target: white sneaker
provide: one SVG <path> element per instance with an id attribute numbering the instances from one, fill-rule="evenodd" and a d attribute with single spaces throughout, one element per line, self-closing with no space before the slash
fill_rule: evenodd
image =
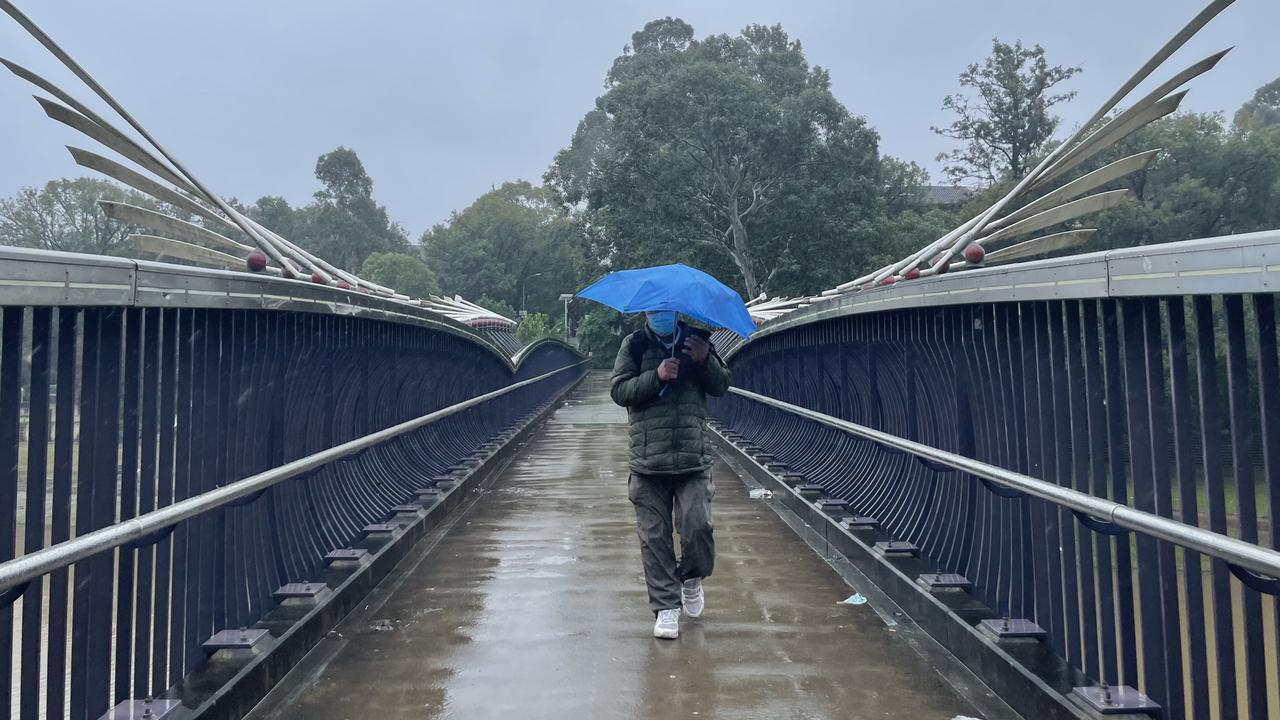
<path id="1" fill-rule="evenodd" d="M 704 611 L 705 603 L 703 588 L 701 579 L 692 579 L 684 582 L 682 588 L 682 597 L 684 613 L 692 618 L 699 618 Z"/>
<path id="2" fill-rule="evenodd" d="M 679 635 L 679 622 L 680 608 L 663 610 L 659 611 L 655 624 L 653 634 L 655 638 L 668 639 L 676 639 Z"/>

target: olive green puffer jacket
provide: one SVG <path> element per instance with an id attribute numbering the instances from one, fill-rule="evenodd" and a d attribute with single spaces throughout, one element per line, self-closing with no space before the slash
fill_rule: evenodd
<path id="1" fill-rule="evenodd" d="M 710 468 L 714 460 L 712 448 L 705 436 L 706 396 L 724 396 L 730 384 L 730 372 L 714 354 L 709 354 L 705 364 L 696 365 L 685 355 L 682 361 L 679 375 L 660 396 L 661 385 L 656 369 L 670 353 L 646 326 L 646 346 L 638 368 L 631 350 L 632 336 L 624 337 L 613 369 L 611 396 L 615 403 L 628 409 L 630 436 L 630 469 L 638 474 L 660 476 L 689 474 Z M 682 344 L 686 329 L 681 323 L 677 341 Z"/>

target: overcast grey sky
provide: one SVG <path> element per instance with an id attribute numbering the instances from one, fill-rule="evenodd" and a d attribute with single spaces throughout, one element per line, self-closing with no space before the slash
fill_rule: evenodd
<path id="1" fill-rule="evenodd" d="M 691 23 L 699 36 L 739 30 L 749 23 L 780 24 L 803 45 L 810 62 L 830 69 L 837 98 L 880 131 L 882 152 L 921 163 L 937 175 L 936 154 L 949 146 L 929 128 L 950 121 L 939 107 L 965 65 L 987 56 L 992 37 L 1043 44 L 1052 63 L 1083 65 L 1085 72 L 1070 83 L 1080 96 L 1062 111 L 1067 125 L 1081 121 L 1203 4 L 1205 0 L 900 0 L 896 2 L 857 0 L 648 0 L 409 2 L 405 0 L 222 0 L 198 3 L 169 0 L 17 0 L 18 4 L 90 70 L 155 135 L 216 192 L 249 201 L 270 193 L 302 205 L 317 187 L 312 174 L 316 156 L 342 144 L 356 149 L 375 182 L 375 196 L 415 237 L 503 180 L 538 179 L 601 91 L 605 72 L 634 32 L 651 19 L 673 14 Z M 1204 30 L 1155 81 L 1220 48 L 1237 47 L 1213 72 L 1194 83 L 1184 109 L 1233 112 L 1257 87 L 1280 75 L 1275 33 L 1280 26 L 1280 1 L 1240 0 Z M 0 197 L 60 176 L 81 174 L 61 145 L 85 142 L 43 116 L 25 83 L 6 73 L 0 76 Z M 6 16 L 0 15 L 0 55 L 26 65 L 86 101 L 91 95 Z"/>

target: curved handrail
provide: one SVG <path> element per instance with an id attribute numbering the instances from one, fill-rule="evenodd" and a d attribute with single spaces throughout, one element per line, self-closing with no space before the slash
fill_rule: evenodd
<path id="1" fill-rule="evenodd" d="M 8 561 L 0 564 L 0 596 L 33 580 L 94 555 L 164 531 L 180 522 L 232 503 L 237 500 L 262 491 L 283 481 L 304 474 L 321 466 L 354 454 L 558 374 L 583 365 L 584 360 L 535 377 L 509 385 L 290 462 L 164 507 Z"/>
<path id="2" fill-rule="evenodd" d="M 0 305 L 163 307 L 280 310 L 358 316 L 423 326 L 474 342 L 502 359 L 510 371 L 519 371 L 521 356 L 512 357 L 482 333 L 454 319 L 407 302 L 326 285 L 253 274 L 107 256 L 0 246 Z"/>
<path id="3" fill-rule="evenodd" d="M 1227 563 L 1275 578 L 1280 578 L 1280 552 L 1130 507 L 1121 503 L 1101 498 L 949 452 L 766 396 L 737 388 L 730 388 L 731 393 L 822 424 L 835 429 L 945 465 L 1012 490 L 1018 491 L 1099 520 L 1217 558 Z"/>
<path id="4" fill-rule="evenodd" d="M 727 360 L 755 341 L 800 326 L 853 315 L 899 309 L 980 303 L 1183 295 L 1273 293 L 1280 289 L 1280 229 L 1104 251 L 931 276 L 840 296 L 821 299 L 762 325 L 746 342 L 738 343 L 723 354 Z"/>

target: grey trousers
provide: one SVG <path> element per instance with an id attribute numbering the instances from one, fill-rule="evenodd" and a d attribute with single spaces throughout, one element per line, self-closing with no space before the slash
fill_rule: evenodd
<path id="1" fill-rule="evenodd" d="M 712 574 L 715 555 L 711 506 L 715 488 L 710 469 L 695 474 L 668 477 L 631 474 L 628 486 L 628 496 L 634 507 L 650 606 L 654 612 L 681 607 L 681 583 L 686 580 L 706 577 Z M 681 557 L 677 563 L 673 538 L 673 514 L 674 528 L 681 537 Z"/>

